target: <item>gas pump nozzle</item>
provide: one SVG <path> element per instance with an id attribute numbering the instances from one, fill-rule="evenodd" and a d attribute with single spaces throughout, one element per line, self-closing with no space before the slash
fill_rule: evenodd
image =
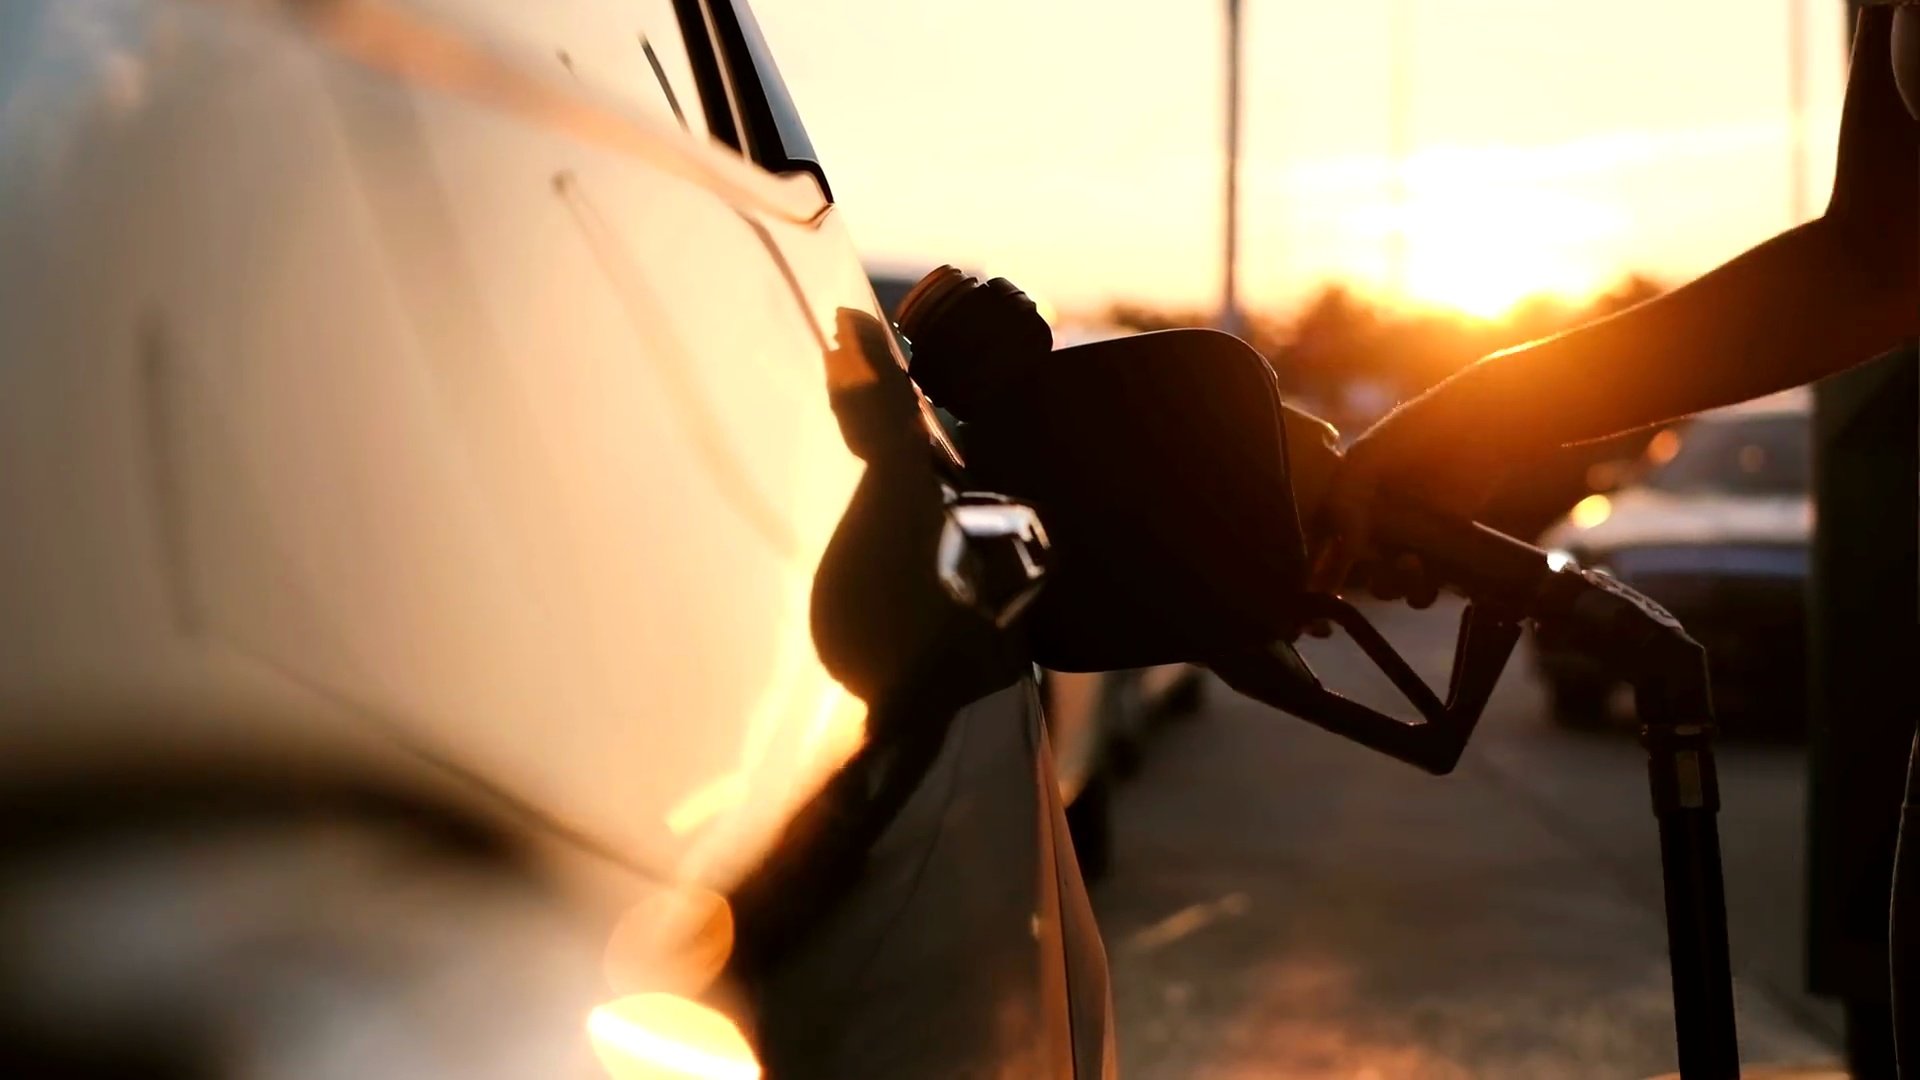
<path id="1" fill-rule="evenodd" d="M 1213 657 L 1208 663 L 1229 685 L 1318 725 L 1434 773 L 1443 774 L 1454 768 L 1511 654 L 1523 622 L 1542 621 L 1633 680 L 1659 684 L 1663 702 L 1643 702 L 1642 708 L 1704 722 L 1709 714 L 1701 649 L 1663 608 L 1610 577 L 1588 571 L 1522 541 L 1472 521 L 1437 512 L 1412 499 L 1383 497 L 1373 510 L 1375 543 L 1386 553 L 1412 553 L 1445 589 L 1466 598 L 1446 700 L 1435 695 L 1356 608 L 1337 597 L 1306 592 L 1296 602 L 1306 614 L 1338 624 L 1385 674 L 1419 714 L 1418 722 L 1398 719 L 1354 703 L 1323 687 L 1289 642 L 1276 642 L 1242 654 Z M 1283 404 L 1289 475 L 1295 504 L 1304 520 L 1313 520 L 1337 475 L 1340 459 L 1337 434 L 1330 424 Z"/>
<path id="2" fill-rule="evenodd" d="M 1416 554 L 1430 573 L 1451 591 L 1476 602 L 1497 605 L 1523 618 L 1546 614 L 1566 588 L 1566 574 L 1579 568 L 1530 544 L 1470 520 L 1434 511 L 1414 499 L 1383 497 L 1375 511 L 1375 539 L 1383 550 Z M 1336 430 L 1326 422 L 1291 405 L 1283 404 L 1293 496 L 1304 522 L 1316 519 L 1342 461 Z"/>
<path id="3" fill-rule="evenodd" d="M 1422 713 L 1420 724 L 1400 723 L 1325 689 L 1289 643 L 1215 661 L 1212 668 L 1232 687 L 1365 745 L 1440 774 L 1450 770 L 1458 760 L 1513 648 L 1521 619 L 1550 622 L 1567 641 L 1605 662 L 1633 685 L 1649 762 L 1649 783 L 1660 836 L 1681 1078 L 1736 1079 L 1739 1068 L 1721 859 L 1716 821 L 1720 801 L 1712 751 L 1712 712 L 1705 652 L 1666 610 L 1616 579 L 1555 560 L 1539 549 L 1471 521 L 1453 518 L 1402 498 L 1376 506 L 1374 530 L 1383 549 L 1414 553 L 1448 588 L 1469 598 L 1457 642 L 1449 699 L 1440 703 L 1356 609 L 1335 598 L 1308 596 L 1303 601 L 1340 625 Z M 1337 435 L 1304 412 L 1288 415 L 1288 447 L 1295 498 L 1317 508 L 1338 467 Z"/>
<path id="4" fill-rule="evenodd" d="M 1024 294 L 1002 278 L 986 283 L 944 266 L 911 290 L 894 317 L 913 354 L 908 372 L 935 403 L 960 420 L 958 445 L 976 482 L 1035 505 L 1049 533 L 1054 566 L 1023 624 L 1036 662 L 1060 670 L 1109 670 L 1172 662 L 1203 663 L 1236 689 L 1337 734 L 1434 773 L 1450 772 L 1459 759 L 1528 619 L 1541 621 L 1602 660 L 1635 687 L 1661 839 L 1681 1078 L 1731 1080 L 1738 1074 L 1711 747 L 1711 708 L 1703 650 L 1665 610 L 1609 576 L 1558 563 L 1535 546 L 1404 499 L 1388 499 L 1374 510 L 1374 538 L 1384 549 L 1411 552 L 1450 590 L 1467 597 L 1446 697 L 1434 692 L 1352 604 L 1308 590 L 1306 530 L 1338 470 L 1337 434 L 1330 425 L 1281 402 L 1277 378 L 1262 356 L 1232 336 L 1205 330 L 1162 331 L 1053 350 L 1050 329 Z M 1418 717 L 1398 718 L 1361 705 L 1324 686 L 1291 643 L 1304 623 L 1319 618 L 1339 624 L 1408 699 Z"/>

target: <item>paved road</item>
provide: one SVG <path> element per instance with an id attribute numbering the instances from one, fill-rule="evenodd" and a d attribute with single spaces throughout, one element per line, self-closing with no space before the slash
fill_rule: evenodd
<path id="1" fill-rule="evenodd" d="M 1203 1078 L 1621 1080 L 1674 1068 L 1656 837 L 1644 785 L 1644 759 L 1630 735 L 1575 735 L 1543 721 L 1540 692 L 1517 657 L 1458 772 L 1432 779 L 1212 686 L 1204 713 L 1163 730 L 1149 748 L 1143 770 L 1118 797 L 1114 872 L 1094 891 L 1112 964 L 1123 1074 L 1131 1080 Z M 1808 1064 L 1834 1061 L 1840 1027 L 1836 1010 L 1799 992 L 1804 758 L 1794 747 L 1747 744 L 1722 747 L 1725 844 L 1744 1056 L 1749 1062 Z M 1439 679 L 1452 646 L 1451 614 L 1378 611 L 1376 620 L 1421 670 Z M 1383 704 L 1383 683 L 1360 678 L 1364 661 L 1339 643 L 1317 643 L 1311 658 L 1331 685 Z"/>

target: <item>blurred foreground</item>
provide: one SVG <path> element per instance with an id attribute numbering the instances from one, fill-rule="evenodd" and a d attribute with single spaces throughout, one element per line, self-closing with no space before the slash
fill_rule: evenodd
<path id="1" fill-rule="evenodd" d="M 1516 657 L 1457 773 L 1436 780 L 1210 685 L 1207 708 L 1151 745 L 1141 775 L 1119 795 L 1113 875 L 1094 892 L 1112 967 L 1123 1075 L 1135 1080 L 1176 1078 L 1620 1080 L 1672 1070 L 1674 1051 L 1655 829 L 1646 796 L 1643 753 L 1627 731 L 1581 734 L 1549 726 L 1531 666 Z M 1805 773 L 1802 747 L 1726 738 L 1719 754 L 1725 805 L 1721 818 L 1744 1055 L 1750 1065 L 1833 1063 L 1842 1031 L 1836 1009 L 1801 992 Z M 1454 610 L 1422 613 L 1375 607 L 1368 614 L 1430 680 L 1451 651 Z M 1354 653 L 1336 641 L 1307 650 L 1331 686 L 1385 705 Z"/>

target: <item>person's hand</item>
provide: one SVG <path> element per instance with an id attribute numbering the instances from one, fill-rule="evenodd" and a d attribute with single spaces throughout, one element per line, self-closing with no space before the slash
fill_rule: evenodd
<path id="1" fill-rule="evenodd" d="M 1382 599 L 1406 599 L 1415 607 L 1429 607 L 1437 598 L 1440 583 L 1430 578 L 1412 553 L 1387 551 L 1374 542 L 1372 517 L 1380 499 L 1414 499 L 1436 511 L 1470 518 L 1483 507 L 1517 457 L 1510 425 L 1475 402 L 1472 385 L 1452 380 L 1401 406 L 1367 431 L 1347 449 L 1341 467 L 1309 530 L 1313 553 L 1310 589 L 1337 594 L 1363 588 Z"/>

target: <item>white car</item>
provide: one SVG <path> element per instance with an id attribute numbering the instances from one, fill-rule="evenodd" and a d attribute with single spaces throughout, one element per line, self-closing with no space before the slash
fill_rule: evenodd
<path id="1" fill-rule="evenodd" d="M 0 1076 L 223 1077 L 1104 1077 L 1115 1069 L 1104 952 L 1068 838 L 1027 653 L 1007 625 L 1042 579 L 1042 533 L 1032 509 L 978 492 L 913 383 L 747 0 L 4 0 L 0 9 L 0 793 Z"/>

